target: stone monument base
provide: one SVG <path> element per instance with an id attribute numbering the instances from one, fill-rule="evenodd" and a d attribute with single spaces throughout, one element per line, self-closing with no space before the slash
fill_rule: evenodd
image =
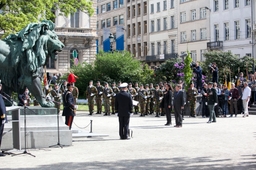
<path id="1" fill-rule="evenodd" d="M 54 145 L 58 143 L 57 119 L 57 108 L 44 108 L 37 106 L 33 107 L 27 107 L 26 112 L 26 138 L 27 148 L 45 148 Z M 16 132 L 13 137 L 13 129 L 18 126 L 20 130 L 19 135 L 18 133 L 19 139 L 20 147 L 15 149 L 25 149 L 24 122 L 24 107 L 7 107 L 7 116 L 9 123 L 5 124 L 4 135 L 2 140 L 2 144 L 1 149 L 3 150 L 14 149 L 14 143 L 18 142 L 16 138 Z M 61 116 L 59 116 L 59 126 L 60 144 L 68 146 L 72 145 L 72 131 L 65 125 Z M 15 110 L 19 110 L 19 120 L 12 120 L 12 115 Z M 13 141 L 14 136 L 16 140 Z"/>

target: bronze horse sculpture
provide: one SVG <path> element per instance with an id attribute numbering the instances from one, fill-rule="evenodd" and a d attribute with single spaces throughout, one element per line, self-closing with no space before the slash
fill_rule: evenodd
<path id="1" fill-rule="evenodd" d="M 24 89 L 27 87 L 31 93 L 36 99 L 42 107 L 53 107 L 54 103 L 50 101 L 46 101 L 45 96 L 42 90 L 43 68 L 45 66 L 47 58 L 50 57 L 56 59 L 57 53 L 63 49 L 64 45 L 58 38 L 54 30 L 54 24 L 50 21 L 43 21 L 40 23 L 32 23 L 27 26 L 16 34 L 12 34 L 0 41 L 0 78 L 3 85 L 4 91 L 10 94 L 13 90 L 18 93 L 24 92 Z"/>

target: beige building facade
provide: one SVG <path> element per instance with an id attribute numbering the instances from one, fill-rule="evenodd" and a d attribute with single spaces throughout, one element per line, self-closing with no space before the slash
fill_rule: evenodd
<path id="1" fill-rule="evenodd" d="M 76 13 L 67 17 L 63 16 L 58 16 L 58 11 L 55 20 L 55 31 L 59 38 L 64 44 L 65 46 L 62 51 L 58 55 L 58 57 L 56 61 L 49 59 L 47 66 L 47 72 L 52 73 L 63 73 L 68 72 L 72 65 L 74 64 L 86 62 L 89 63 L 93 63 L 95 59 L 96 55 L 96 37 L 97 39 L 96 28 L 97 16 L 95 12 L 91 17 L 87 14 L 78 10 Z M 96 7 L 97 3 L 95 0 L 93 5 L 96 12 Z"/>
<path id="2" fill-rule="evenodd" d="M 187 50 L 192 53 L 191 54 L 193 61 L 200 61 L 204 59 L 203 56 L 204 53 L 207 49 L 207 44 L 210 40 L 210 31 L 209 27 L 210 23 L 210 11 L 209 7 L 210 5 L 210 1 L 206 0 L 180 0 L 179 8 L 178 9 L 177 14 L 179 15 L 178 28 L 178 53 L 180 54 L 186 52 Z"/>

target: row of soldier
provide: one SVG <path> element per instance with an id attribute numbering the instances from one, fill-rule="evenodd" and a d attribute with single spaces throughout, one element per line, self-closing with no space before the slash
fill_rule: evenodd
<path id="1" fill-rule="evenodd" d="M 128 90 L 131 95 L 132 95 L 134 107 L 134 114 L 136 114 L 140 113 L 140 116 L 144 116 L 150 114 L 156 113 L 156 117 L 159 117 L 160 115 L 164 115 L 164 111 L 160 109 L 160 104 L 163 97 L 164 91 L 165 91 L 163 83 L 157 84 L 155 86 L 151 83 L 150 85 L 146 84 L 145 87 L 141 84 L 140 86 L 136 82 L 133 88 L 132 83 L 129 83 Z M 100 82 L 99 80 L 94 87 L 93 82 L 94 81 L 90 81 L 89 84 L 85 93 L 86 97 L 88 100 L 89 111 L 89 115 L 92 115 L 94 112 L 94 105 L 96 101 L 97 110 L 96 114 L 102 114 L 102 100 L 104 103 L 104 107 L 105 111 L 104 116 L 114 114 L 115 108 L 115 97 L 117 93 L 119 93 L 120 90 L 114 81 L 111 88 L 107 82 L 105 82 L 103 87 Z"/>

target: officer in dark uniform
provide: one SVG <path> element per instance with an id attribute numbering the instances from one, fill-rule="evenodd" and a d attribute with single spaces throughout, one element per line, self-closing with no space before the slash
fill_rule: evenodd
<path id="1" fill-rule="evenodd" d="M 115 100 L 116 96 L 120 91 L 118 87 L 116 87 L 116 83 L 114 82 L 113 81 L 112 86 L 113 94 L 112 95 L 111 102 L 112 114 L 115 114 Z"/>
<path id="2" fill-rule="evenodd" d="M 4 124 L 7 122 L 6 109 L 2 94 L 0 94 L 0 148 L 1 146 L 2 139 L 4 128 Z M 0 84 L 0 92 L 2 89 L 2 84 Z M 0 153 L 0 156 L 6 156 L 2 153 Z"/>
<path id="3" fill-rule="evenodd" d="M 75 114 L 76 109 L 75 104 L 74 98 L 72 94 L 73 88 L 73 84 L 68 83 L 67 85 L 67 89 L 68 89 L 63 95 L 63 103 L 64 109 L 63 107 L 63 112 L 62 116 L 65 116 L 65 124 L 70 127 L 68 128 L 71 129 L 73 121 Z"/>

